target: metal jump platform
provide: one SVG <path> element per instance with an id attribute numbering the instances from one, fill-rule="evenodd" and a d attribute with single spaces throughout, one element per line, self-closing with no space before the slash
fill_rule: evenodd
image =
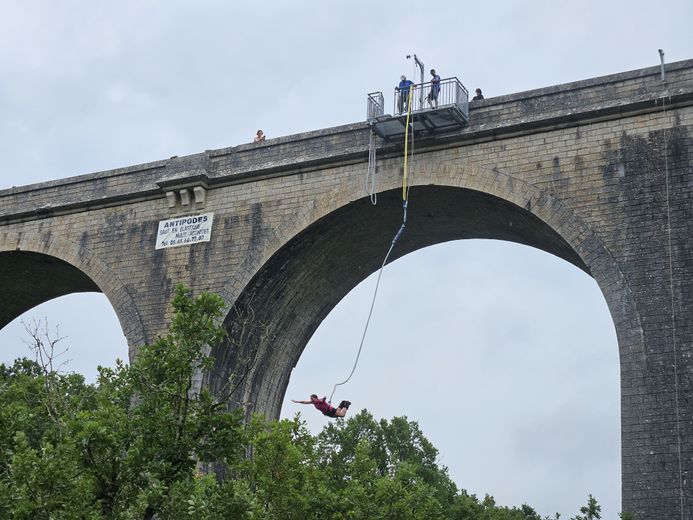
<path id="1" fill-rule="evenodd" d="M 411 96 L 411 110 L 410 123 L 417 134 L 426 134 L 430 135 L 457 130 L 467 125 L 469 116 L 468 105 L 468 91 L 456 77 L 440 80 L 440 89 L 436 100 L 429 100 L 432 86 L 430 82 L 412 85 L 410 92 L 401 92 L 395 88 L 394 97 L 393 115 L 384 113 L 384 100 L 382 92 L 369 93 L 367 100 L 367 122 L 380 137 L 387 140 L 403 137 L 405 133 L 409 96 Z"/>

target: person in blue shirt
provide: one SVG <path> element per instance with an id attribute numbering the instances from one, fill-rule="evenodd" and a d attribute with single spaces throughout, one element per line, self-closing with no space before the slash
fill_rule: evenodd
<path id="1" fill-rule="evenodd" d="M 407 80 L 406 76 L 402 75 L 401 80 L 398 86 L 395 90 L 399 92 L 398 109 L 399 113 L 406 112 L 408 109 L 408 105 L 409 95 L 414 82 Z"/>
<path id="2" fill-rule="evenodd" d="M 430 73 L 432 77 L 431 82 L 431 88 L 427 98 L 428 103 L 431 108 L 438 107 L 438 98 L 440 91 L 440 83 L 441 79 L 439 75 L 437 75 L 435 70 L 431 68 Z"/>

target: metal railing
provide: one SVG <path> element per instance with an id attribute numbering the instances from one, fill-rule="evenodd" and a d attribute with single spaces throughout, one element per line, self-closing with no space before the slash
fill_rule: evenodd
<path id="1" fill-rule="evenodd" d="M 411 104 L 412 112 L 415 112 L 449 106 L 456 106 L 468 119 L 468 91 L 456 77 L 453 77 L 440 80 L 437 88 L 434 88 L 431 82 L 427 82 L 422 84 L 416 84 L 407 91 L 401 91 L 397 87 L 394 92 L 394 114 L 401 114 L 407 111 L 408 96 L 412 95 Z"/>
<path id="2" fill-rule="evenodd" d="M 368 94 L 367 103 L 367 121 L 370 122 L 374 121 L 376 118 L 384 115 L 384 97 L 382 92 L 373 92 Z"/>

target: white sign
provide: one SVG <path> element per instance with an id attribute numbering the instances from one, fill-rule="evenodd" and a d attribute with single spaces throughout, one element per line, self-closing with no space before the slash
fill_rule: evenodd
<path id="1" fill-rule="evenodd" d="M 181 217 L 159 222 L 156 244 L 155 249 L 159 249 L 173 247 L 189 245 L 201 242 L 207 242 L 211 239 L 211 234 L 213 218 L 213 213 Z"/>

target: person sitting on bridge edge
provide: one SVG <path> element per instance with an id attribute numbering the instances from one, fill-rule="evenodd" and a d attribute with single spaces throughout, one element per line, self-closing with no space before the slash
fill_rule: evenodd
<path id="1" fill-rule="evenodd" d="M 472 98 L 472 101 L 483 100 L 484 98 L 482 91 L 479 87 L 475 91 L 476 95 Z"/>
<path id="2" fill-rule="evenodd" d="M 311 394 L 309 401 L 301 400 L 292 400 L 292 402 L 299 404 L 312 404 L 317 409 L 323 413 L 323 415 L 333 418 L 345 416 L 351 403 L 345 400 L 342 401 L 337 408 L 333 407 L 326 399 L 326 397 L 318 398 L 317 394 Z"/>
<path id="3" fill-rule="evenodd" d="M 257 132 L 255 137 L 254 140 L 255 143 L 265 141 L 265 136 L 263 130 L 259 129 Z"/>

